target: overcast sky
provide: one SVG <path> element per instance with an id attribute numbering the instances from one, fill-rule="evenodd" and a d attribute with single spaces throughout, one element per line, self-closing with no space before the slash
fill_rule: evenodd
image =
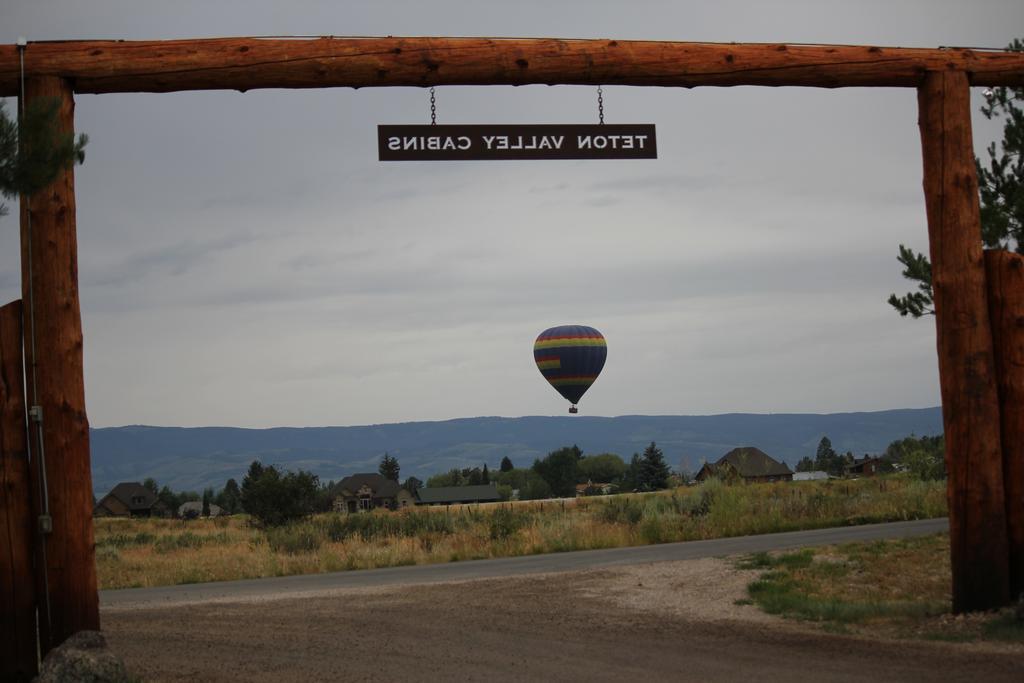
<path id="1" fill-rule="evenodd" d="M 908 290 L 895 257 L 899 242 L 927 250 L 915 92 L 911 89 L 604 88 L 606 122 L 657 124 L 658 160 L 389 163 L 376 161 L 376 124 L 429 122 L 428 93 L 417 88 L 77 95 L 76 127 L 90 136 L 85 165 L 76 170 L 87 409 L 93 427 L 130 424 L 268 426 L 348 425 L 492 415 L 563 415 L 568 405 L 542 378 L 532 361 L 532 340 L 547 326 L 569 323 L 593 325 L 608 339 L 608 365 L 581 404 L 582 415 L 862 411 L 939 404 L 934 321 L 902 319 L 884 302 L 890 293 Z M 1024 32 L 1024 4 L 1018 0 L 624 2 L 533 0 L 194 2 L 4 0 L 0 5 L 0 41 L 83 38 L 159 39 L 251 35 L 387 35 L 504 36 L 1001 47 Z M 437 93 L 438 123 L 596 123 L 594 87 L 441 87 Z M 0 220 L 0 303 L 20 297 L 17 212 Z M 1001 129 L 975 117 L 975 141 L 979 154 Z"/>

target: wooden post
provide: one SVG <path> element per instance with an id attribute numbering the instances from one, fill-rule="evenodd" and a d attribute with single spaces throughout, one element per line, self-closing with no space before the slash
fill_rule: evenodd
<path id="1" fill-rule="evenodd" d="M 33 581 L 33 518 L 31 507 L 23 378 L 21 301 L 15 301 L 0 308 L 0 635 L 0 680 L 29 681 L 37 674 L 36 608 Z"/>
<path id="2" fill-rule="evenodd" d="M 73 169 L 68 168 L 47 188 L 21 200 L 21 235 L 27 401 L 41 408 L 42 430 L 36 420 L 29 421 L 34 496 L 45 482 L 47 501 L 36 495 L 36 514 L 42 514 L 47 504 L 52 521 L 52 533 L 44 534 L 39 566 L 45 567 L 43 593 L 39 594 L 41 647 L 43 654 L 80 630 L 99 628 L 98 598 L 95 561 L 88 423 L 85 411 L 82 332 L 79 305 L 74 180 Z M 72 132 L 74 103 L 70 82 L 53 76 L 26 79 L 26 100 L 48 97 L 60 100 L 59 119 L 62 129 Z"/>
<path id="3" fill-rule="evenodd" d="M 999 388 L 1005 497 L 1008 532 L 1010 574 L 1009 578 L 1010 598 L 1015 599 L 1024 593 L 1024 255 L 998 250 L 985 251 L 985 260 L 988 289 L 988 299 L 995 353 L 995 363 Z"/>
<path id="4" fill-rule="evenodd" d="M 1005 512 L 999 408 L 980 229 L 980 208 L 972 142 L 969 82 L 963 71 L 930 71 L 918 91 L 924 171 L 924 186 L 932 266 L 940 378 L 946 445 L 947 488 L 953 580 L 953 608 L 956 613 L 999 607 L 1009 601 L 1006 516 Z"/>

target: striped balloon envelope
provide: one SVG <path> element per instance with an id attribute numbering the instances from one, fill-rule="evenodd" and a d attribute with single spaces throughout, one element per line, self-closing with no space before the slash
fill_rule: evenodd
<path id="1" fill-rule="evenodd" d="M 575 406 L 597 378 L 605 363 L 607 355 L 606 340 L 600 332 L 592 327 L 580 325 L 564 325 L 547 329 L 538 336 L 534 345 L 534 358 L 539 370 L 548 382 L 571 404 L 570 413 L 577 413 Z"/>

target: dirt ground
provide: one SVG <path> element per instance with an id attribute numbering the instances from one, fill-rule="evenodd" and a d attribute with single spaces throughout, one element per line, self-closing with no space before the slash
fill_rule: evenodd
<path id="1" fill-rule="evenodd" d="M 650 564 L 605 570 L 368 589 L 345 589 L 297 597 L 199 603 L 171 608 L 107 608 L 100 615 L 109 643 L 133 673 L 148 681 L 435 681 L 606 680 L 741 681 L 1024 681 L 1024 647 L 881 640 L 826 634 L 813 625 L 803 625 L 765 615 L 755 607 L 735 605 L 754 574 L 734 569 L 728 560 L 704 559 Z"/>

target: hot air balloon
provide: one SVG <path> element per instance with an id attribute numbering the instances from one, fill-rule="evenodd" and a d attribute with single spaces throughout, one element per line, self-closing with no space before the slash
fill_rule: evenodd
<path id="1" fill-rule="evenodd" d="M 606 340 L 600 332 L 592 327 L 580 325 L 565 325 L 550 328 L 540 333 L 534 344 L 534 357 L 538 368 L 547 381 L 571 404 L 569 413 L 578 413 L 576 405 L 600 374 L 607 356 Z"/>

